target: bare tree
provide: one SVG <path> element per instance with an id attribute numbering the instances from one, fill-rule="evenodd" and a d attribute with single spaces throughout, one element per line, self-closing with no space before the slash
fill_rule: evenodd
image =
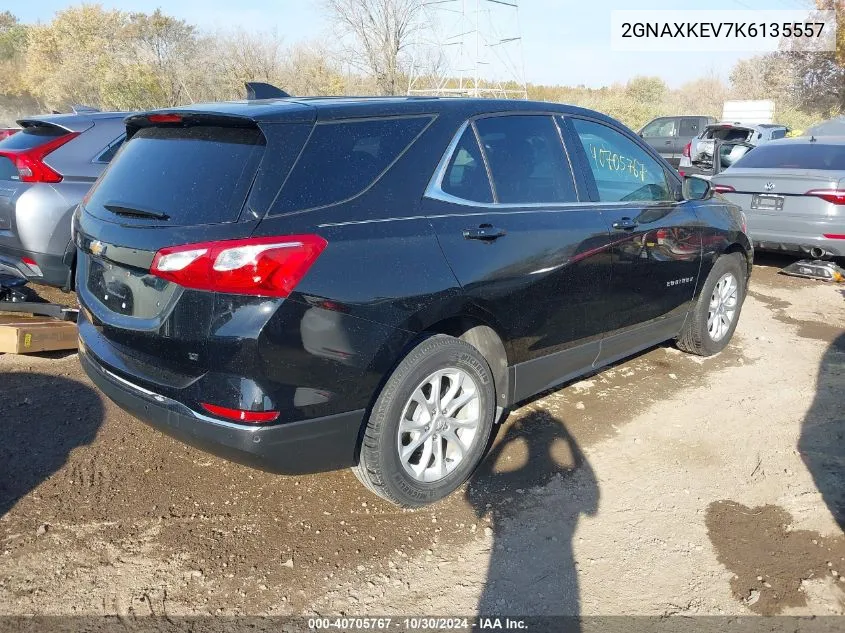
<path id="1" fill-rule="evenodd" d="M 324 0 L 333 22 L 343 33 L 354 41 L 354 51 L 360 63 L 373 77 L 380 92 L 385 95 L 393 95 L 399 93 L 402 87 L 405 66 L 416 31 L 421 28 L 423 0 Z"/>

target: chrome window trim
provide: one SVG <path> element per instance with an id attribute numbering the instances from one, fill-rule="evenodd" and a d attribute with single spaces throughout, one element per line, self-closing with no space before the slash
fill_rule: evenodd
<path id="1" fill-rule="evenodd" d="M 492 177 L 480 136 L 474 124 L 476 119 L 504 116 L 549 116 L 561 142 L 564 156 L 569 167 L 575 193 L 580 198 L 581 194 L 570 157 L 555 117 L 565 115 L 554 112 L 527 112 L 518 112 L 488 113 L 476 116 L 463 122 L 456 132 L 446 149 L 422 197 L 457 205 L 488 209 L 536 209 L 580 207 L 597 204 L 588 200 L 564 202 L 506 203 L 497 202 L 495 183 Z M 442 190 L 442 182 L 458 143 L 468 127 L 472 128 L 481 153 L 494 201 L 490 203 L 467 200 L 447 193 Z"/>
<path id="2" fill-rule="evenodd" d="M 119 135 L 118 137 L 113 140 L 107 145 L 96 153 L 95 158 L 90 161 L 94 164 L 104 165 L 108 165 L 110 161 L 101 160 L 103 155 L 105 155 L 111 148 L 117 144 L 121 144 L 126 141 L 126 136 L 125 132 Z"/>

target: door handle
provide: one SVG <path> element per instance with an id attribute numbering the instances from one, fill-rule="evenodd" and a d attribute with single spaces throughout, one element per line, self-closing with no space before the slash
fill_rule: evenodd
<path id="1" fill-rule="evenodd" d="M 493 241 L 506 235 L 506 231 L 503 229 L 495 227 L 489 224 L 483 224 L 476 228 L 466 229 L 462 230 L 464 238 L 470 240 Z"/>
<path id="2" fill-rule="evenodd" d="M 624 217 L 619 220 L 613 223 L 612 226 L 614 229 L 621 230 L 633 230 L 638 226 L 638 222 L 627 217 Z"/>
<path id="3" fill-rule="evenodd" d="M 666 146 L 667 145 L 670 145 L 674 142 L 671 140 L 667 141 L 665 141 Z"/>

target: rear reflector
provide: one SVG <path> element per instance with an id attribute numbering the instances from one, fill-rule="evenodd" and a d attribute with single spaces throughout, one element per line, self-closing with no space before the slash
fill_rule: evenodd
<path id="1" fill-rule="evenodd" d="M 275 421 L 279 416 L 279 411 L 251 411 L 229 408 L 201 402 L 201 406 L 208 412 L 216 416 L 240 422 L 261 423 Z"/>
<path id="2" fill-rule="evenodd" d="M 735 192 L 735 188 L 729 185 L 717 184 L 712 185 L 712 190 L 717 193 L 726 193 Z"/>
<path id="3" fill-rule="evenodd" d="M 224 293 L 282 297 L 287 297 L 301 280 L 326 246 L 326 240 L 316 235 L 292 235 L 294 236 L 267 237 L 200 243 L 164 248 L 156 253 L 150 271 L 154 275 L 188 288 Z"/>
<path id="4" fill-rule="evenodd" d="M 42 271 L 36 262 L 32 258 L 26 257 L 22 257 L 21 260 L 24 264 L 30 268 L 35 275 L 39 276 L 43 276 Z"/>
<path id="5" fill-rule="evenodd" d="M 183 119 L 182 115 L 176 114 L 151 114 L 146 118 L 152 123 L 181 123 Z"/>
<path id="6" fill-rule="evenodd" d="M 841 189 L 816 189 L 808 191 L 805 195 L 818 197 L 837 205 L 845 205 L 845 190 Z"/>
<path id="7" fill-rule="evenodd" d="M 11 149 L 0 151 L 0 155 L 12 161 L 18 171 L 18 179 L 22 182 L 33 183 L 37 182 L 50 183 L 57 183 L 62 181 L 62 176 L 43 162 L 44 158 L 49 154 L 79 135 L 79 132 L 74 132 L 51 138 L 48 142 L 38 146 L 23 150 L 15 150 Z"/>

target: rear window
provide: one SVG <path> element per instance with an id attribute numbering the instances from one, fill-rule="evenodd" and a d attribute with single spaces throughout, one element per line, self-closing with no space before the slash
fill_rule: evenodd
<path id="1" fill-rule="evenodd" d="M 68 134 L 68 130 L 52 125 L 38 125 L 24 128 L 18 132 L 0 140 L 0 151 L 9 150 L 27 150 L 44 144 L 58 137 Z"/>
<path id="2" fill-rule="evenodd" d="M 753 130 L 738 128 L 715 128 L 707 131 L 705 138 L 710 139 L 717 139 L 729 142 L 744 142 L 752 135 Z"/>
<path id="3" fill-rule="evenodd" d="M 827 145 L 818 142 L 799 144 L 767 144 L 759 146 L 733 165 L 738 168 L 808 169 L 821 170 L 845 170 L 845 145 Z"/>
<path id="4" fill-rule="evenodd" d="M 265 140 L 258 128 L 239 128 L 208 126 L 197 126 L 185 128 L 155 127 L 141 129 L 124 145 L 86 204 L 86 209 L 102 217 L 107 217 L 117 208 L 125 218 L 132 218 L 132 209 L 145 214 L 167 215 L 166 225 L 205 224 L 237 221 L 264 152 Z"/>
<path id="5" fill-rule="evenodd" d="M 275 214 L 316 208 L 338 203 L 358 195 L 371 186 L 386 169 L 404 152 L 433 119 L 429 116 L 412 117 L 324 123 L 316 125 L 308 142 L 283 188 Z"/>

